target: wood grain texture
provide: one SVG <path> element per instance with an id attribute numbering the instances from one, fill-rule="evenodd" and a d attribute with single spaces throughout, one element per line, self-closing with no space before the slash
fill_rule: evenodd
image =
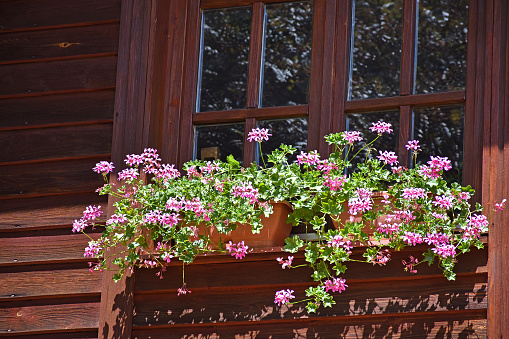
<path id="1" fill-rule="evenodd" d="M 50 95 L 8 99 L 0 100 L 0 131 L 7 130 L 59 125 L 71 125 L 84 123 L 113 121 L 114 90 L 101 90 L 88 92 Z"/>
<path id="2" fill-rule="evenodd" d="M 85 1 L 75 0 L 17 0 L 15 1 L 4 1 L 0 2 L 0 31 L 4 30 L 23 29 L 33 29 L 38 27 L 62 25 L 68 25 L 117 19 L 119 19 L 120 13 L 120 0 L 89 0 Z"/>
<path id="3" fill-rule="evenodd" d="M 99 157 L 71 160 L 65 160 L 42 163 L 4 166 L 0 166 L 0 198 L 22 197 L 47 195 L 54 194 L 94 192 L 96 189 L 104 184 L 103 178 L 92 170 L 96 163 L 103 160 L 108 160 L 108 155 Z"/>
<path id="4" fill-rule="evenodd" d="M 192 118 L 192 122 L 195 124 L 206 124 L 228 122 L 234 122 L 243 121 L 246 119 L 252 118 L 260 120 L 263 119 L 290 118 L 303 117 L 307 116 L 308 110 L 308 105 L 298 105 L 296 106 L 288 106 L 264 108 L 241 109 L 235 110 L 193 113 Z"/>
<path id="5" fill-rule="evenodd" d="M 221 323 L 212 325 L 208 324 L 197 324 L 193 327 L 174 326 L 134 328 L 132 337 L 138 339 L 147 338 L 206 338 L 210 339 L 229 338 L 241 338 L 245 339 L 260 338 L 319 338 L 323 339 L 334 338 L 348 339 L 371 338 L 410 338 L 417 339 L 438 338 L 471 339 L 486 338 L 486 321 L 481 313 L 468 311 L 452 314 L 443 312 L 435 314 L 414 314 L 403 317 L 385 315 L 370 317 L 335 317 L 318 321 L 314 319 L 302 319 L 297 322 L 293 321 L 256 322 L 237 324 L 233 326 Z"/>
<path id="6" fill-rule="evenodd" d="M 2 274 L 2 284 L 0 284 L 0 301 L 7 301 L 48 297 L 64 296 L 80 294 L 89 294 L 99 295 L 101 291 L 102 274 L 99 271 L 91 272 L 87 269 L 71 269 L 67 270 L 57 270 L 5 273 Z"/>
<path id="7" fill-rule="evenodd" d="M 80 56 L 109 53 L 116 53 L 118 49 L 118 33 L 119 27 L 118 23 L 112 23 L 68 28 L 50 29 L 35 31 L 8 33 L 0 35 L 0 49 L 3 51 L 0 54 L 0 64 L 24 62 L 32 62 L 44 59 L 66 58 Z"/>
<path id="8" fill-rule="evenodd" d="M 249 108 L 256 108 L 259 106 L 260 96 L 260 82 L 262 62 L 263 34 L 265 15 L 264 3 L 260 2 L 255 2 L 252 7 L 251 30 L 249 57 L 248 86 L 247 90 L 246 107 Z"/>
<path id="9" fill-rule="evenodd" d="M 75 194 L 33 198 L 4 200 L 1 205 L 0 212 L 0 232 L 7 232 L 52 228 L 65 226 L 69 227 L 75 219 L 81 218 L 86 207 L 90 205 L 101 205 L 104 212 L 107 205 L 107 198 L 94 193 L 88 194 Z"/>
<path id="10" fill-rule="evenodd" d="M 0 335 L 4 334 L 26 334 L 59 330 L 90 330 L 98 327 L 98 319 L 99 303 L 96 302 L 90 303 L 62 304 L 37 306 L 17 307 L 0 309 Z"/>
<path id="11" fill-rule="evenodd" d="M 104 124 L 54 127 L 35 129 L 7 131 L 0 132 L 0 153 L 2 153 L 0 164 L 19 161 L 53 159 L 108 154 L 111 150 L 112 123 Z"/>
<path id="12" fill-rule="evenodd" d="M 24 94 L 60 91 L 79 90 L 110 87 L 115 85 L 116 64 L 117 60 L 116 56 L 89 58 L 70 60 L 65 60 L 42 63 L 35 63 L 4 65 L 0 66 L 0 77 L 2 81 L 0 89 L 0 97 L 18 96 Z"/>

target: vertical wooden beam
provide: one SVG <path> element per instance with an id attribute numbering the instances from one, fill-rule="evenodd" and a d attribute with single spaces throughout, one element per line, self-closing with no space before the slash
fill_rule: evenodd
<path id="1" fill-rule="evenodd" d="M 250 42 L 249 65 L 248 79 L 247 100 L 247 108 L 255 108 L 259 107 L 261 74 L 262 60 L 262 56 L 264 17 L 264 4 L 261 2 L 254 2 L 252 10 L 252 14 L 251 35 Z"/>
<path id="2" fill-rule="evenodd" d="M 410 157 L 411 151 L 407 150 L 405 146 L 407 141 L 411 139 L 412 125 L 412 109 L 410 105 L 400 106 L 399 129 L 398 153 L 399 165 L 409 167 L 410 165 L 411 155 Z"/>
<path id="3" fill-rule="evenodd" d="M 403 23 L 402 52 L 401 56 L 400 79 L 400 95 L 409 95 L 413 94 L 415 73 L 415 67 L 416 37 L 417 9 L 417 0 L 404 0 L 403 16 L 404 20 Z"/>
<path id="4" fill-rule="evenodd" d="M 484 138 L 484 153 L 485 157 L 483 164 L 484 173 L 483 178 L 483 201 L 486 207 L 491 209 L 494 203 L 509 197 L 509 190 L 507 166 L 509 162 L 509 132 L 508 127 L 509 113 L 507 101 L 509 101 L 509 91 L 508 78 L 509 66 L 508 62 L 509 52 L 508 23 L 509 11 L 507 1 L 503 0 L 490 0 L 485 2 L 487 10 L 486 23 L 486 35 L 489 42 L 486 47 L 486 51 L 489 55 L 486 65 L 486 87 L 490 89 L 486 93 L 484 103 L 485 129 L 489 131 Z M 509 235 L 507 231 L 509 227 L 509 214 L 507 209 L 501 213 L 495 214 L 490 230 L 489 243 L 488 282 L 488 338 L 505 338 L 509 332 L 509 269 Z"/>
<path id="5" fill-rule="evenodd" d="M 251 163 L 255 161 L 256 148 L 254 147 L 259 147 L 257 143 L 253 142 L 250 142 L 247 140 L 248 134 L 252 129 L 257 127 L 257 123 L 256 119 L 252 118 L 248 118 L 245 122 L 244 145 L 243 163 L 245 167 L 250 165 Z"/>
<path id="6" fill-rule="evenodd" d="M 115 116 L 112 147 L 112 159 L 119 171 L 124 164 L 122 160 L 127 153 L 140 153 L 147 144 L 148 140 L 149 112 L 150 107 L 147 102 L 147 96 L 150 92 L 150 87 L 147 80 L 149 72 L 148 63 L 150 53 L 149 49 L 151 35 L 152 1 L 144 0 L 126 0 L 122 2 L 118 63 L 117 70 L 117 83 L 115 103 Z M 130 338 L 132 325 L 134 279 L 128 271 L 122 280 L 117 283 L 112 282 L 113 272 L 105 271 L 103 275 L 100 313 L 99 338 Z M 123 248 L 116 248 L 104 254 L 108 256 L 121 252 Z M 108 214 L 111 215 L 113 201 L 110 197 Z M 112 174 L 111 180 L 116 180 L 116 176 Z"/>

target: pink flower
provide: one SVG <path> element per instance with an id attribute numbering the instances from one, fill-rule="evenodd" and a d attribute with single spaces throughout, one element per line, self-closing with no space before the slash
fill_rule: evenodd
<path id="1" fill-rule="evenodd" d="M 170 227 L 172 227 L 178 224 L 179 221 L 181 221 L 181 218 L 179 218 L 179 215 L 174 213 L 163 213 L 160 217 L 160 221 L 162 225 Z"/>
<path id="2" fill-rule="evenodd" d="M 287 260 L 285 260 L 281 257 L 277 258 L 276 260 L 282 265 L 282 269 L 289 268 L 291 268 L 291 265 L 293 261 L 294 257 L 289 255 Z"/>
<path id="3" fill-rule="evenodd" d="M 320 163 L 320 159 L 318 154 L 316 150 L 308 153 L 301 151 L 301 154 L 297 156 L 297 161 L 299 165 L 306 164 L 311 165 L 315 165 Z"/>
<path id="4" fill-rule="evenodd" d="M 443 196 L 437 196 L 435 197 L 435 201 L 432 203 L 436 206 L 443 209 L 449 210 L 453 205 L 453 197 L 451 196 L 441 195 Z"/>
<path id="5" fill-rule="evenodd" d="M 358 215 L 356 214 L 360 212 L 362 213 L 372 209 L 373 207 L 373 203 L 371 199 L 353 198 L 348 201 L 349 210 L 349 214 L 354 215 Z"/>
<path id="6" fill-rule="evenodd" d="M 86 221 L 94 220 L 99 217 L 100 217 L 103 212 L 102 210 L 101 212 L 101 206 L 97 206 L 91 205 L 87 207 L 83 213 L 83 220 Z"/>
<path id="7" fill-rule="evenodd" d="M 408 141 L 408 143 L 404 146 L 408 149 L 406 150 L 412 150 L 416 151 L 420 150 L 420 146 L 418 145 L 419 141 L 417 140 L 410 140 L 412 141 Z"/>
<path id="8" fill-rule="evenodd" d="M 182 287 L 178 289 L 178 296 L 182 295 L 183 294 L 191 293 L 191 292 L 187 287 L 186 283 L 184 283 Z"/>
<path id="9" fill-rule="evenodd" d="M 376 157 L 382 161 L 386 164 L 388 164 L 392 166 L 394 164 L 398 164 L 397 155 L 393 152 L 383 151 L 385 152 L 379 151 L 380 155 Z"/>
<path id="10" fill-rule="evenodd" d="M 412 256 L 409 256 L 409 261 L 402 260 L 402 263 L 405 267 L 405 271 L 409 271 L 411 273 L 417 273 L 417 270 L 415 270 L 414 266 L 418 264 L 418 260 Z"/>
<path id="11" fill-rule="evenodd" d="M 197 171 L 196 166 L 192 165 L 194 166 L 190 166 L 187 170 L 187 175 L 189 179 L 193 178 L 194 177 L 201 177 L 201 174 Z"/>
<path id="12" fill-rule="evenodd" d="M 451 161 L 446 157 L 435 157 L 431 156 L 431 161 L 428 161 L 428 165 L 433 169 L 439 171 L 445 170 L 446 171 L 451 169 Z"/>
<path id="13" fill-rule="evenodd" d="M 448 244 L 439 244 L 441 245 L 437 245 L 436 248 L 433 248 L 432 251 L 439 256 L 445 259 L 449 257 L 453 257 L 457 254 L 456 253 L 454 245 Z"/>
<path id="14" fill-rule="evenodd" d="M 414 246 L 423 242 L 423 239 L 421 235 L 417 233 L 413 232 L 406 232 L 405 230 L 402 240 L 406 242 L 410 245 Z"/>
<path id="15" fill-rule="evenodd" d="M 288 290 L 281 290 L 276 292 L 275 297 L 274 303 L 278 304 L 278 306 L 284 305 L 290 301 L 290 299 L 294 299 L 295 297 L 294 295 L 293 297 L 294 290 L 286 289 Z"/>
<path id="16" fill-rule="evenodd" d="M 202 172 L 206 173 L 210 173 L 209 174 L 215 171 L 218 171 L 220 168 L 219 164 L 211 162 L 212 161 L 207 161 L 206 166 L 201 168 Z"/>
<path id="17" fill-rule="evenodd" d="M 378 226 L 377 230 L 380 234 L 381 233 L 388 235 L 392 235 L 393 233 L 397 233 L 400 231 L 400 227 L 403 225 L 400 223 L 389 223 L 385 224 L 379 223 Z"/>
<path id="18" fill-rule="evenodd" d="M 387 249 L 381 250 L 383 251 L 378 252 L 376 257 L 372 259 L 372 261 L 373 265 L 377 264 L 381 266 L 387 264 L 387 262 L 391 260 L 391 255 L 389 250 Z"/>
<path id="19" fill-rule="evenodd" d="M 459 192 L 457 198 L 460 201 L 464 200 L 466 201 L 470 199 L 471 198 L 470 193 L 466 192 Z"/>
<path id="20" fill-rule="evenodd" d="M 155 177 L 158 179 L 162 179 L 164 181 L 168 181 L 175 178 L 180 177 L 181 173 L 176 169 L 174 165 L 163 164 L 160 168 L 157 169 L 155 173 Z"/>
<path id="21" fill-rule="evenodd" d="M 372 127 L 370 127 L 370 130 L 379 134 L 380 135 L 384 133 L 388 133 L 389 135 L 393 130 L 389 127 L 393 126 L 389 123 L 388 123 L 381 121 L 379 121 L 375 123 L 372 123 Z"/>
<path id="22" fill-rule="evenodd" d="M 433 245 L 448 244 L 449 242 L 449 238 L 446 234 L 440 233 L 428 233 L 424 240 L 428 245 Z"/>
<path id="23" fill-rule="evenodd" d="M 320 171 L 324 172 L 325 175 L 329 175 L 330 171 L 339 169 L 337 165 L 333 163 L 329 163 L 327 159 L 325 159 L 319 163 L 317 167 Z"/>
<path id="24" fill-rule="evenodd" d="M 344 238 L 340 235 L 336 235 L 330 239 L 327 243 L 328 248 L 329 247 L 334 247 L 338 248 L 343 247 L 343 248 L 348 254 L 352 254 L 350 250 L 354 247 L 351 244 L 351 240 L 347 238 Z"/>
<path id="25" fill-rule="evenodd" d="M 329 291 L 335 292 L 339 292 L 340 293 L 345 290 L 348 286 L 345 279 L 339 277 L 337 278 L 333 278 L 328 280 L 324 282 L 324 285 L 323 287 L 327 293 Z"/>
<path id="26" fill-rule="evenodd" d="M 180 201 L 175 198 L 171 197 L 167 200 L 166 204 L 166 208 L 167 210 L 178 211 L 182 209 L 183 207 L 184 202 L 181 200 Z"/>
<path id="27" fill-rule="evenodd" d="M 246 139 L 250 142 L 257 141 L 255 142 L 260 142 L 264 140 L 267 141 L 269 140 L 269 136 L 272 136 L 272 134 L 268 134 L 269 130 L 267 129 L 261 128 L 263 129 L 258 128 L 254 128 L 251 132 L 248 133 L 248 138 Z"/>
<path id="28" fill-rule="evenodd" d="M 345 176 L 340 176 L 342 177 L 336 178 L 327 177 L 324 183 L 325 186 L 329 187 L 331 191 L 334 191 L 341 190 L 342 187 L 345 182 L 347 181 Z"/>
<path id="29" fill-rule="evenodd" d="M 127 169 L 122 170 L 124 171 L 119 172 L 118 176 L 118 180 L 126 180 L 128 181 L 135 180 L 138 178 L 139 174 L 138 170 L 135 168 L 129 168 Z"/>
<path id="30" fill-rule="evenodd" d="M 229 241 L 229 245 L 228 249 L 229 253 L 237 259 L 241 259 L 245 257 L 247 253 L 247 251 L 249 247 L 243 243 L 245 242 L 243 241 L 242 241 L 237 244 L 232 243 L 232 241 Z"/>
<path id="31" fill-rule="evenodd" d="M 114 167 L 113 163 L 105 161 L 102 161 L 96 164 L 96 165 L 93 169 L 94 172 L 101 174 L 107 174 L 112 172 L 115 167 Z"/>
<path id="32" fill-rule="evenodd" d="M 344 132 L 343 133 L 343 137 L 349 144 L 353 144 L 356 141 L 362 141 L 363 139 L 360 135 L 361 133 L 357 131 L 346 131 Z"/>
<path id="33" fill-rule="evenodd" d="M 487 231 L 489 223 L 487 217 L 483 215 L 477 215 L 475 214 L 470 217 L 468 224 L 463 230 L 463 237 L 464 239 L 475 238 L 479 238 L 480 234 Z"/>
<path id="34" fill-rule="evenodd" d="M 137 166 L 143 163 L 144 161 L 142 155 L 132 154 L 131 155 L 127 155 L 125 160 L 124 161 L 127 165 L 132 166 Z"/>
<path id="35" fill-rule="evenodd" d="M 73 224 L 73 228 L 72 231 L 75 232 L 80 232 L 85 229 L 88 225 L 86 221 L 82 219 L 78 219 L 80 220 L 74 220 Z"/>
<path id="36" fill-rule="evenodd" d="M 402 197 L 407 200 L 415 200 L 421 198 L 425 198 L 426 196 L 426 192 L 424 189 L 420 188 L 406 188 L 404 189 L 403 190 Z"/>
<path id="37" fill-rule="evenodd" d="M 90 241 L 88 247 L 87 246 L 84 253 L 84 257 L 96 257 L 102 249 L 99 244 L 93 241 Z"/>
<path id="38" fill-rule="evenodd" d="M 128 218 L 123 214 L 117 215 L 119 214 L 114 214 L 106 221 L 106 225 L 119 224 L 124 222 L 128 220 Z"/>
<path id="39" fill-rule="evenodd" d="M 504 209 L 505 205 L 506 199 L 504 199 L 499 203 L 495 203 L 495 208 L 496 210 L 494 211 L 498 212 L 502 211 Z"/>

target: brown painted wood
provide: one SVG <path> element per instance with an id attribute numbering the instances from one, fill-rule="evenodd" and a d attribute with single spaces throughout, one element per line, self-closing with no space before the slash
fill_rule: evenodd
<path id="1" fill-rule="evenodd" d="M 411 140 L 412 126 L 412 110 L 410 106 L 406 105 L 407 106 L 401 106 L 399 112 L 399 133 L 398 140 L 399 138 L 398 153 L 399 165 L 409 168 L 412 157 L 412 153 L 407 150 L 405 146 L 407 141 Z"/>
<path id="2" fill-rule="evenodd" d="M 304 117 L 307 115 L 308 107 L 307 105 L 300 105 L 296 106 L 288 106 L 265 108 L 244 109 L 223 111 L 207 112 L 194 113 L 192 117 L 194 124 L 208 124 L 212 123 L 235 122 L 243 121 L 243 120 L 251 118 L 260 119 L 273 119 L 287 117 L 287 118 Z"/>
<path id="3" fill-rule="evenodd" d="M 464 277 L 444 284 L 445 278 L 423 278 L 412 281 L 412 285 L 405 281 L 391 280 L 383 282 L 365 282 L 361 280 L 350 282 L 347 289 L 339 295 L 335 295 L 336 304 L 329 308 L 322 308 L 315 314 L 309 315 L 301 305 L 274 307 L 274 295 L 277 290 L 289 288 L 295 291 L 296 300 L 305 299 L 305 288 L 309 286 L 307 282 L 287 283 L 280 285 L 270 285 L 271 276 L 265 276 L 267 283 L 263 286 L 249 288 L 250 293 L 246 293 L 246 289 L 242 287 L 230 287 L 226 294 L 224 288 L 212 289 L 193 289 L 191 280 L 187 278 L 187 286 L 193 293 L 179 296 L 176 290 L 158 294 L 135 295 L 134 299 L 135 307 L 134 326 L 148 326 L 172 324 L 189 324 L 213 322 L 264 321 L 283 319 L 291 319 L 350 316 L 420 312 L 431 312 L 436 313 L 457 310 L 485 310 L 487 306 L 486 289 L 486 275 Z"/>
<path id="4" fill-rule="evenodd" d="M 0 100 L 0 131 L 5 130 L 40 127 L 41 126 L 68 125 L 84 123 L 113 121 L 114 90 L 104 90 L 91 92 L 63 94 Z"/>
<path id="5" fill-rule="evenodd" d="M 0 232 L 7 232 L 38 229 L 69 227 L 75 219 L 81 218 L 86 207 L 90 205 L 100 205 L 105 212 L 107 204 L 105 196 L 100 196 L 96 193 L 90 193 L 88 194 L 79 194 L 20 199 L 3 200 L 0 212 Z"/>
<path id="6" fill-rule="evenodd" d="M 105 20 L 118 19 L 120 14 L 120 0 L 92 0 L 84 2 L 77 0 L 18 0 L 14 1 L 4 1 L 0 2 L 0 31 L 4 30 L 23 29 L 32 29 L 38 27 L 75 24 L 78 23 L 103 21 Z"/>
<path id="7" fill-rule="evenodd" d="M 252 5 L 260 0 L 201 0 L 200 4 L 200 8 L 204 9 L 217 8 L 229 7 L 246 6 Z M 263 3 L 278 3 L 296 1 L 294 0 L 264 0 Z"/>
<path id="8" fill-rule="evenodd" d="M 247 108 L 255 108 L 259 107 L 261 74 L 262 60 L 262 55 L 264 19 L 264 4 L 261 2 L 254 2 L 252 9 L 252 20 L 250 41 L 248 81 L 247 98 Z"/>
<path id="9" fill-rule="evenodd" d="M 465 101 L 465 91 L 454 91 L 452 92 L 435 93 L 385 98 L 381 98 L 350 101 L 346 102 L 345 107 L 346 113 L 352 113 L 376 111 L 396 109 L 403 105 L 410 105 L 411 107 L 428 106 L 447 105 L 461 103 Z"/>
<path id="10" fill-rule="evenodd" d="M 417 2 L 412 0 L 405 0 L 403 7 L 403 33 L 401 51 L 400 83 L 400 95 L 408 95 L 413 94 L 414 80 L 414 73 L 416 34 L 416 28 L 417 22 L 416 18 L 417 8 Z"/>
<path id="11" fill-rule="evenodd" d="M 100 157 L 71 160 L 54 161 L 42 163 L 4 166 L 0 166 L 0 199 L 16 197 L 24 197 L 68 193 L 77 193 L 92 192 L 104 184 L 102 177 L 91 170 L 97 162 L 108 159 L 106 155 Z"/>
<path id="12" fill-rule="evenodd" d="M 10 248 L 0 257 L 0 265 L 13 265 L 35 263 L 47 263 L 63 261 L 90 261 L 92 259 L 83 257 L 84 250 L 88 245 L 89 238 L 85 235 L 80 233 L 79 234 L 32 237 L 6 238 L 0 238 L 0 248 Z M 100 234 L 89 234 L 89 236 L 94 239 L 99 238 Z"/>
<path id="13" fill-rule="evenodd" d="M 4 163 L 14 163 L 18 161 L 53 159 L 65 157 L 75 157 L 92 155 L 96 154 L 100 155 L 110 153 L 111 147 L 112 123 L 104 124 L 54 127 L 35 129 L 7 131 L 0 133 L 0 144 L 2 148 L 2 155 L 0 161 L 0 166 Z"/>
<path id="14" fill-rule="evenodd" d="M 87 303 L 63 304 L 37 306 L 17 307 L 0 309 L 0 335 L 11 334 L 22 334 L 41 333 L 66 329 L 67 331 L 71 330 L 91 330 L 98 327 L 98 320 L 96 315 L 99 309 L 99 303 L 95 302 Z"/>
<path id="15" fill-rule="evenodd" d="M 118 48 L 118 37 L 119 23 L 112 23 L 69 28 L 51 29 L 36 31 L 21 32 L 2 34 L 0 37 L 0 46 L 2 46 L 2 53 L 0 53 L 0 65 L 9 63 L 30 62 L 60 58 L 66 58 L 87 55 L 110 53 L 116 53 Z"/>
<path id="16" fill-rule="evenodd" d="M 0 98 L 6 98 L 10 96 L 28 93 L 36 93 L 69 90 L 89 89 L 114 86 L 115 73 L 116 69 L 116 56 L 110 56 L 108 57 L 89 58 L 81 59 L 56 61 L 45 63 L 32 63 L 24 64 L 4 65 L 0 67 L 0 76 L 2 79 L 0 90 Z"/>
<path id="17" fill-rule="evenodd" d="M 255 142 L 249 142 L 248 137 L 251 130 L 257 127 L 257 123 L 256 119 L 250 118 L 246 120 L 245 124 L 244 143 L 244 147 L 243 162 L 245 166 L 248 166 L 255 161 L 256 148 L 259 148 L 259 144 Z"/>
<path id="18" fill-rule="evenodd" d="M 460 312 L 442 312 L 435 314 L 425 314 L 419 313 L 407 314 L 403 316 L 385 315 L 369 317 L 341 317 L 325 318 L 320 321 L 314 319 L 302 319 L 298 321 L 245 322 L 234 326 L 219 322 L 215 324 L 196 324 L 192 326 L 178 326 L 172 325 L 153 327 L 133 328 L 133 338 L 174 338 L 203 337 L 212 339 L 227 338 L 305 338 L 309 337 L 318 338 L 331 338 L 356 339 L 365 337 L 426 339 L 447 337 L 454 338 L 486 338 L 486 321 L 482 312 L 468 311 Z"/>
<path id="19" fill-rule="evenodd" d="M 101 292 L 102 275 L 99 271 L 91 272 L 86 269 L 72 269 L 68 270 L 54 270 L 26 272 L 2 273 L 2 283 L 0 286 L 0 301 L 9 301 L 26 299 L 30 300 L 38 298 L 75 295 L 80 294 L 94 295 L 98 296 Z"/>

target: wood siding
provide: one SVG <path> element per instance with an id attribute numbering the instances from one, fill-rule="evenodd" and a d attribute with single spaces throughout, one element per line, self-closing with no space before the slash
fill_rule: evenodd
<path id="1" fill-rule="evenodd" d="M 106 209 L 107 201 L 93 192 L 103 183 L 101 177 L 90 170 L 97 161 L 110 159 L 112 138 L 120 16 L 120 0 L 22 0 L 0 2 L 0 248 L 0 336 L 16 336 L 35 338 L 98 337 L 99 315 L 102 278 L 100 273 L 89 273 L 88 259 L 83 257 L 83 251 L 89 241 L 85 235 L 72 233 L 71 226 L 74 219 L 80 218 L 85 207 L 92 204 L 100 204 Z M 95 239 L 101 230 L 97 228 L 91 235 Z"/>

